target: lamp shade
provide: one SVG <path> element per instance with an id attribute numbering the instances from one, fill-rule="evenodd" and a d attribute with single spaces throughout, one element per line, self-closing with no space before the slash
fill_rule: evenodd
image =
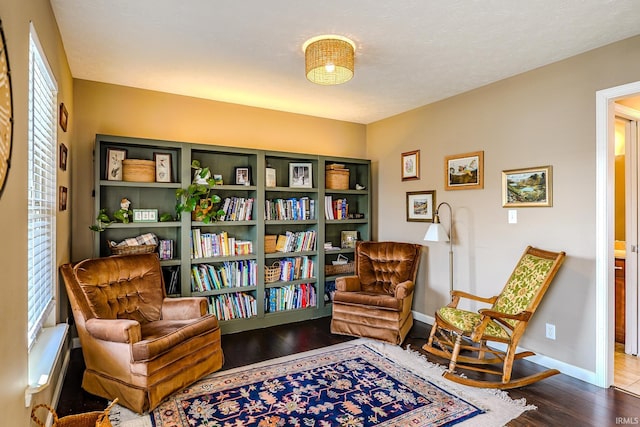
<path id="1" fill-rule="evenodd" d="M 424 237 L 424 241 L 445 242 L 449 242 L 449 236 L 442 224 L 439 222 L 435 222 L 430 225 Z"/>
<path id="2" fill-rule="evenodd" d="M 350 80 L 354 74 L 354 64 L 355 44 L 350 40 L 341 36 L 327 35 L 312 38 L 305 42 L 303 49 L 305 53 L 305 66 L 306 76 L 308 80 L 314 83 L 322 85 L 335 85 L 344 83 Z"/>

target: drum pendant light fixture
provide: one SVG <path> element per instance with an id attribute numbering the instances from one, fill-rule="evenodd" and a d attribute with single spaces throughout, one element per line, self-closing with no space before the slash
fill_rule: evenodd
<path id="1" fill-rule="evenodd" d="M 314 83 L 322 85 L 336 85 L 344 83 L 348 81 L 353 77 L 354 71 L 354 64 L 355 46 L 354 42 L 345 37 L 336 35 L 325 35 L 312 38 L 306 41 L 303 46 L 303 50 L 305 54 L 305 66 L 306 76 L 308 80 Z"/>

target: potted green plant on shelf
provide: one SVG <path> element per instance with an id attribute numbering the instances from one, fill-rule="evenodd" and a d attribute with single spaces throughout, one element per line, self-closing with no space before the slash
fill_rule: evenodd
<path id="1" fill-rule="evenodd" d="M 220 207 L 221 198 L 217 195 L 212 193 L 213 187 L 215 187 L 215 180 L 211 178 L 211 174 L 208 167 L 201 167 L 199 160 L 193 160 L 190 167 L 196 171 L 193 182 L 186 188 L 176 190 L 176 196 L 177 202 L 176 207 L 176 211 L 179 215 L 183 212 L 192 212 L 192 217 L 197 221 L 201 221 L 206 224 L 217 221 L 224 215 L 224 211 Z"/>

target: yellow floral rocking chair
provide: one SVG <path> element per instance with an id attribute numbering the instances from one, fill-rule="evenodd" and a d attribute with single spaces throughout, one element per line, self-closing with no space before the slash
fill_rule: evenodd
<path id="1" fill-rule="evenodd" d="M 559 373 L 555 368 L 513 380 L 511 374 L 514 360 L 534 355 L 535 353 L 528 351 L 516 353 L 518 343 L 550 284 L 565 258 L 565 252 L 551 252 L 528 246 L 499 296 L 484 298 L 458 291 L 453 291 L 451 303 L 436 312 L 435 319 L 428 341 L 422 348 L 430 353 L 450 360 L 450 364 L 443 377 L 456 382 L 477 387 L 506 389 L 524 386 Z M 501 376 L 501 381 L 490 381 L 459 376 L 454 373 L 456 368 L 472 370 Z M 493 305 L 490 309 L 481 309 L 477 313 L 456 308 L 461 297 Z M 503 343 L 497 346 L 507 347 L 504 351 L 488 345 L 488 343 Z M 501 369 L 491 365 L 502 364 Z"/>

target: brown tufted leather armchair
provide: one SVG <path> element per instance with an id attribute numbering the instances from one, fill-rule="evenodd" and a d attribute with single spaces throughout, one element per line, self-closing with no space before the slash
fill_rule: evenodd
<path id="1" fill-rule="evenodd" d="M 168 395 L 221 368 L 223 363 L 220 329 L 216 317 L 207 313 L 207 298 L 167 298 L 160 264 L 156 254 L 141 254 L 83 260 L 74 266 L 67 264 L 60 267 L 71 305 L 86 365 L 82 386 L 88 392 L 109 399 L 118 398 L 120 404 L 140 413 L 152 410 Z"/>
<path id="2" fill-rule="evenodd" d="M 411 311 L 415 279 L 420 258 L 421 245 L 397 242 L 375 242 L 365 241 L 357 243 L 355 255 L 355 275 L 342 277 L 336 279 L 336 290 L 333 302 L 331 328 L 332 333 L 373 338 L 389 342 L 397 345 L 402 343 L 413 324 L 413 317 Z"/>

